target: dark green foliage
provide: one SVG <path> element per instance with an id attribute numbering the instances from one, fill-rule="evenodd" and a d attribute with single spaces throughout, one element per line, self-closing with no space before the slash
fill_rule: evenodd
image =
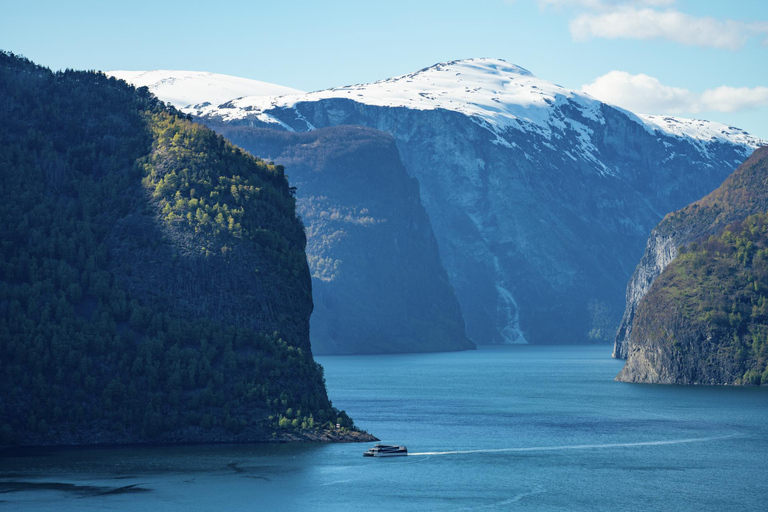
<path id="1" fill-rule="evenodd" d="M 295 429 L 319 427 L 339 417 L 325 394 L 321 367 L 312 359 L 307 336 L 311 298 L 302 227 L 294 212 L 294 199 L 281 169 L 252 158 L 154 98 L 145 88 L 138 90 L 98 73 L 68 71 L 57 74 L 11 54 L 0 52 L 0 224 L 2 231 L 0 267 L 0 444 L 53 444 L 162 441 L 267 440 L 289 408 L 294 411 Z M 240 290 L 224 278 L 243 283 Z"/>

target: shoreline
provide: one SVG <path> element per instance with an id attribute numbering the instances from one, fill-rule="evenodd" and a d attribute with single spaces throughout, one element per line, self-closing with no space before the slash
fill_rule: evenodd
<path id="1" fill-rule="evenodd" d="M 178 441 L 166 440 L 152 442 L 132 441 L 123 442 L 113 441 L 87 443 L 77 442 L 65 443 L 0 445 L 0 457 L 19 451 L 44 449 L 87 448 L 151 447 L 189 446 L 239 444 L 276 444 L 299 443 L 307 444 L 312 443 L 324 444 L 337 443 L 355 443 L 376 442 L 380 440 L 371 434 L 361 430 L 319 429 L 314 431 L 290 431 L 282 432 L 272 438 L 253 438 L 227 439 L 222 436 L 212 435 L 210 439 L 200 440 L 182 440 Z"/>

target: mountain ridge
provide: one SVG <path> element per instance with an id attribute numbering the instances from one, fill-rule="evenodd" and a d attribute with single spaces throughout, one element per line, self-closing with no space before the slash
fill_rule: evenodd
<path id="1" fill-rule="evenodd" d="M 596 111 L 598 104 L 606 104 L 584 92 L 569 89 L 537 77 L 526 69 L 501 59 L 471 58 L 438 63 L 412 73 L 368 83 L 336 87 L 306 93 L 269 95 L 234 96 L 227 101 L 198 108 L 182 108 L 185 112 L 201 117 L 218 117 L 224 120 L 233 121 L 263 113 L 272 108 L 285 108 L 305 98 L 311 101 L 336 97 L 345 97 L 371 105 L 428 109 L 440 108 L 478 116 L 493 129 L 516 127 L 520 129 L 535 129 L 551 122 L 558 123 L 545 116 L 526 116 L 525 108 L 551 106 L 561 98 L 577 98 L 585 110 Z M 718 137 L 754 149 L 768 142 L 731 126 L 716 122 L 652 114 L 638 114 L 610 105 L 623 111 L 651 133 L 655 131 L 671 136 L 687 136 L 704 141 L 711 141 Z M 446 83 L 445 76 L 431 76 L 452 73 L 470 78 L 463 94 L 439 98 L 436 94 L 444 96 L 450 88 L 439 85 Z M 385 88 L 389 85 L 414 83 L 420 87 L 407 86 L 405 91 Z M 280 124 L 279 120 L 263 115 L 260 121 Z M 504 105 L 516 105 L 523 108 L 504 110 Z M 525 94 L 518 94 L 521 87 L 531 89 Z M 524 83 L 511 87 L 516 77 Z M 371 94 L 370 89 L 383 89 L 375 94 Z M 721 132 L 729 130 L 735 132 L 730 136 Z M 462 78 L 455 82 L 447 82 L 457 84 L 464 82 Z M 498 77 L 495 81 L 488 77 Z"/>

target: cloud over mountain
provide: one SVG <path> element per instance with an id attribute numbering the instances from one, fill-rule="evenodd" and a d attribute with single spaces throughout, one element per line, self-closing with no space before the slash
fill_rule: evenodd
<path id="1" fill-rule="evenodd" d="M 592 83 L 581 86 L 583 91 L 603 101 L 617 105 L 635 112 L 674 114 L 710 111 L 733 112 L 768 105 L 768 87 L 760 86 L 751 88 L 745 87 L 720 86 L 697 93 L 684 88 L 675 87 L 663 84 L 657 78 L 644 74 L 634 75 L 624 71 L 612 71 L 595 79 Z"/>

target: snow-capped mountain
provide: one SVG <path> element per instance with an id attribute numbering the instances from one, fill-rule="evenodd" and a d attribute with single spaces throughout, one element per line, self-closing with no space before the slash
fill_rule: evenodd
<path id="1" fill-rule="evenodd" d="M 650 229 L 666 214 L 710 192 L 763 141 L 731 126 L 705 121 L 638 115 L 538 78 L 526 70 L 498 59 L 473 59 L 439 64 L 407 75 L 378 82 L 276 97 L 245 97 L 185 110 L 212 126 L 269 127 L 297 131 L 344 124 L 364 125 L 393 134 L 408 173 L 419 180 L 421 197 L 437 238 L 441 257 L 464 313 L 468 334 L 478 343 L 527 341 L 549 343 L 611 340 L 621 317 L 624 287 L 641 254 Z"/>
<path id="2" fill-rule="evenodd" d="M 218 105 L 233 99 L 246 96 L 276 96 L 290 94 L 299 94 L 303 91 L 279 85 L 254 80 L 207 72 L 158 70 L 150 71 L 132 71 L 117 70 L 104 72 L 110 76 L 123 80 L 137 87 L 147 86 L 153 93 L 164 101 L 180 109 L 189 109 L 198 108 L 207 104 Z"/>
<path id="3" fill-rule="evenodd" d="M 239 98 L 219 108 L 213 106 L 198 110 L 197 115 L 220 115 L 229 120 L 247 117 L 255 111 L 265 111 L 275 107 L 287 107 L 299 101 L 315 101 L 333 98 L 343 98 L 373 106 L 400 107 L 418 110 L 448 110 L 464 114 L 496 131 L 500 131 L 509 126 L 540 131 L 550 124 L 557 124 L 563 120 L 552 119 L 552 112 L 548 107 L 561 98 L 574 97 L 570 92 L 557 85 L 538 79 L 525 69 L 499 60 L 485 59 L 473 59 L 439 64 L 411 74 L 367 84 L 347 86 L 276 99 L 252 98 Z M 586 96 L 578 95 L 578 106 L 586 112 L 593 111 L 600 106 L 598 102 Z"/>
<path id="4" fill-rule="evenodd" d="M 764 145 L 768 144 L 768 141 L 756 137 L 739 128 L 716 122 L 697 119 L 688 119 L 669 116 L 642 114 L 638 114 L 639 118 L 643 120 L 651 130 L 656 130 L 666 134 L 690 139 L 696 143 L 702 151 L 707 151 L 707 144 L 715 142 L 739 145 L 749 150 L 753 150 Z"/>
<path id="5" fill-rule="evenodd" d="M 584 117 L 599 121 L 602 102 L 585 93 L 574 91 L 536 77 L 528 70 L 498 59 L 468 59 L 434 65 L 413 73 L 368 84 L 346 86 L 303 94 L 281 92 L 273 95 L 282 98 L 265 98 L 265 94 L 255 94 L 251 97 L 230 97 L 231 101 L 214 102 L 201 108 L 189 108 L 188 112 L 198 116 L 214 116 L 229 121 L 256 117 L 265 122 L 281 123 L 279 118 L 261 114 L 275 108 L 293 107 L 296 103 L 337 98 L 344 98 L 370 106 L 399 107 L 420 110 L 446 110 L 464 114 L 498 134 L 502 134 L 509 128 L 535 132 L 550 138 L 565 128 L 570 118 L 563 116 L 558 107 L 566 103 L 579 111 Z M 650 131 L 660 131 L 666 134 L 695 139 L 705 142 L 717 140 L 735 143 L 754 149 L 765 142 L 737 128 L 715 122 L 666 116 L 639 114 L 633 117 Z M 505 143 L 503 136 L 496 142 Z"/>

